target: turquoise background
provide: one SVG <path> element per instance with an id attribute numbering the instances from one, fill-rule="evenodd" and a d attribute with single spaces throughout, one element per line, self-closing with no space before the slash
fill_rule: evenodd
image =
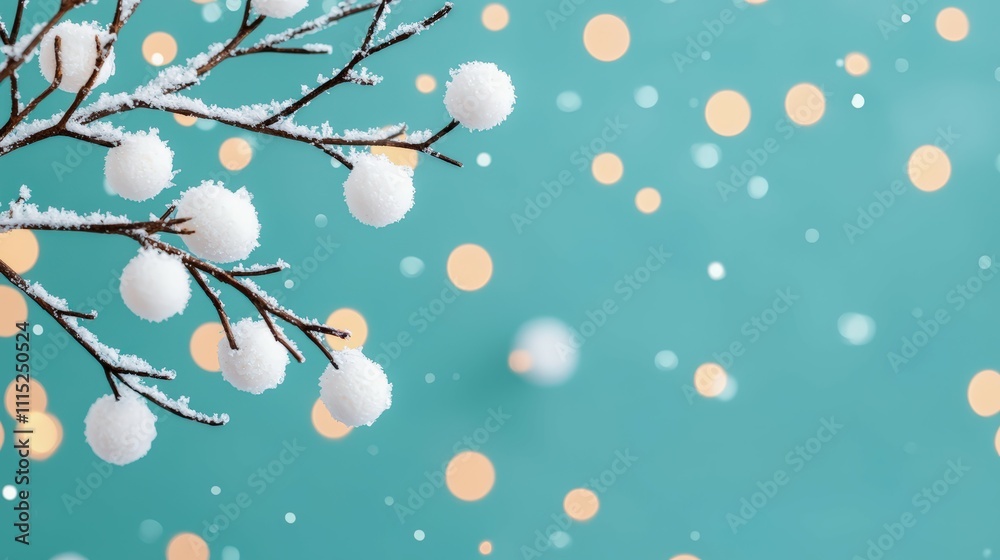
<path id="1" fill-rule="evenodd" d="M 479 22 L 484 2 L 459 0 L 452 15 L 432 30 L 367 62 L 387 79 L 377 88 L 341 87 L 301 112 L 300 122 L 330 121 L 337 129 L 407 121 L 413 128 L 435 128 L 447 122 L 441 99 L 448 69 L 470 59 L 494 60 L 515 79 L 519 104 L 508 123 L 487 133 L 454 132 L 438 148 L 468 164 L 462 171 L 424 157 L 416 169 L 417 203 L 405 221 L 379 231 L 351 219 L 339 191 L 346 174 L 318 151 L 298 144 L 258 138 L 252 163 L 240 172 L 226 173 L 216 157 L 220 142 L 243 131 L 179 126 L 170 115 L 136 111 L 120 122 L 132 131 L 157 126 L 176 152 L 181 188 L 211 177 L 252 191 L 265 229 L 252 261 L 303 263 L 327 236 L 339 245 L 330 258 L 281 297 L 290 308 L 322 319 L 341 306 L 361 310 L 369 324 L 368 353 L 407 330 L 416 340 L 388 369 L 396 402 L 376 424 L 334 442 L 318 436 L 309 420 L 323 358 L 311 348 L 277 391 L 248 395 L 196 367 L 188 352 L 189 335 L 215 312 L 197 293 L 186 313 L 163 324 L 144 324 L 115 297 L 92 326 L 105 342 L 179 371 L 168 393 L 192 395 L 195 408 L 233 416 L 225 428 L 208 428 L 160 414 L 159 435 L 148 457 L 114 472 L 72 513 L 62 503 L 98 461 L 82 438 L 83 419 L 90 404 L 108 390 L 99 369 L 80 348 L 69 346 L 36 372 L 66 433 L 58 454 L 33 466 L 33 543 L 29 551 L 13 544 L 10 524 L 2 523 L 0 556 L 47 559 L 69 550 L 91 560 L 162 557 L 170 536 L 185 531 L 199 533 L 242 491 L 253 501 L 211 544 L 211 558 L 279 559 L 290 558 L 476 558 L 478 542 L 491 540 L 496 558 L 523 558 L 562 507 L 564 494 L 611 468 L 619 451 L 639 458 L 602 492 L 597 517 L 568 527 L 569 546 L 541 551 L 544 558 L 727 559 L 855 559 L 908 511 L 916 521 L 883 557 L 977 559 L 1000 549 L 1000 459 L 993 445 L 998 419 L 977 417 L 965 398 L 973 374 L 1000 365 L 1000 282 L 989 282 L 959 311 L 948 293 L 980 272 L 979 258 L 997 251 L 998 60 L 1000 5 L 983 0 L 960 0 L 972 33 L 958 44 L 945 41 L 933 29 L 941 1 L 898 3 L 913 19 L 885 37 L 878 23 L 896 18 L 891 0 L 773 1 L 740 9 L 727 0 L 562 1 L 564 20 L 549 22 L 557 0 L 509 0 L 510 26 L 492 33 Z M 108 196 L 102 187 L 103 150 L 56 138 L 0 160 L 1 197 L 12 200 L 21 182 L 33 187 L 38 204 L 126 212 L 137 219 L 161 209 L 169 194 L 143 205 Z M 342 62 L 341 44 L 351 47 L 368 20 L 362 15 L 309 40 L 335 44 L 331 57 L 254 56 L 226 63 L 197 91 L 205 100 L 230 105 L 294 96 L 300 84 Z M 39 235 L 42 257 L 27 275 L 80 308 L 107 288 L 136 249 L 129 240 L 54 233 Z M 583 346 L 577 375 L 559 388 L 536 387 L 509 372 L 506 359 L 518 326 L 546 314 L 578 328 L 609 297 L 621 308 Z M 241 14 L 224 9 L 220 21 L 207 23 L 194 2 L 145 0 L 117 46 L 118 73 L 103 90 L 129 90 L 151 72 L 139 49 L 147 33 L 164 30 L 177 37 L 180 61 L 233 32 Z M 386 496 L 400 504 L 454 453 L 454 446 L 483 426 L 492 408 L 511 416 L 480 448 L 496 466 L 496 486 L 482 501 L 463 503 L 441 488 L 401 522 Z M 407 319 L 449 285 L 444 265 L 451 249 L 474 242 L 489 250 L 496 270 L 485 289 L 462 294 L 425 332 L 417 333 Z M 958 136 L 947 152 L 954 170 L 946 187 L 935 193 L 918 192 L 906 179 L 906 161 L 917 146 L 932 143 L 941 128 Z M 585 23 L 599 13 L 613 13 L 628 22 L 632 45 L 622 59 L 606 64 L 589 56 L 581 40 Z M 720 89 L 738 89 L 753 107 L 752 124 L 736 138 L 720 138 L 704 124 L 704 102 Z M 628 126 L 608 148 L 624 161 L 624 179 L 610 187 L 597 184 L 577 151 L 600 135 L 608 118 Z M 728 402 L 691 395 L 694 368 L 719 356 L 735 341 L 747 349 L 727 368 L 739 389 Z M 828 108 L 819 124 L 778 135 L 786 91 L 802 81 L 825 90 Z M 725 201 L 716 186 L 770 136 L 781 146 L 757 172 L 771 185 L 764 199 L 751 199 L 742 185 Z M 887 360 L 918 328 L 917 309 L 924 319 L 945 308 L 952 320 L 898 372 Z M 727 7 L 737 16 L 707 48 L 711 56 L 678 70 L 672 57 Z M 510 218 L 565 170 L 573 183 L 520 234 Z M 673 256 L 629 301 L 622 301 L 613 287 L 661 246 Z M 790 480 L 735 533 L 727 519 L 780 469 Z M 907 187 L 853 244 L 844 230 L 896 180 Z M 754 341 L 742 328 L 787 288 L 801 299 Z M 831 417 L 844 427 L 798 472 L 786 459 Z M 286 441 L 306 449 L 259 496 L 247 478 L 278 457 Z M 878 327 L 868 345 L 848 345 L 837 331 L 837 319 L 845 312 L 866 313 Z M 944 476 L 951 460 L 971 469 L 925 512 L 912 498 Z M 416 20 L 439 7 L 434 1 L 408 0 L 394 10 L 393 22 Z M 851 51 L 864 52 L 873 65 L 867 76 L 853 78 L 834 62 Z M 651 216 L 638 213 L 632 198 L 646 185 L 661 191 L 663 206 Z M 702 170 L 691 161 L 693 144 L 717 143 L 720 165 Z M 0 454 L 0 479 L 7 483 L 15 461 L 9 432 Z M 418 278 L 403 277 L 398 265 L 405 256 L 421 257 L 427 268 Z M 639 108 L 633 92 L 646 84 L 660 92 L 654 108 Z M 33 306 L 30 319 L 47 329 L 36 349 L 48 345 L 56 324 Z M 581 109 L 561 112 L 555 98 L 568 89 L 581 95 Z M 675 370 L 658 370 L 653 356 L 668 348 L 680 358 Z M 439 89 L 424 96 L 412 84 L 422 72 L 436 76 Z M 33 63 L 22 72 L 25 92 L 44 87 Z M 151 519 L 162 525 L 162 536 L 140 540 L 140 522 Z M 88 18 L 109 19 L 111 4 L 81 8 Z M 705 268 L 715 260 L 726 265 L 726 279 L 711 281 Z M 41 115 L 69 103 L 68 93 L 48 99 Z M 225 294 L 234 315 L 250 313 L 244 301 Z M 71 172 L 57 177 L 57 166 L 83 150 Z M 0 363 L 10 363 L 12 341 L 2 341 Z M 493 156 L 488 168 L 474 164 L 480 151 Z M 819 230 L 818 243 L 803 239 L 808 228 Z M 867 100 L 860 110 L 850 104 L 855 92 Z M 282 277 L 260 284 L 281 291 Z M 322 13 L 317 1 L 304 14 Z"/>

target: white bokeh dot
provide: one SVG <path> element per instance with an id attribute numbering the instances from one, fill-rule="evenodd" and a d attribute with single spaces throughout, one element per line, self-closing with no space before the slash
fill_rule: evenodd
<path id="1" fill-rule="evenodd" d="M 556 101 L 556 105 L 561 111 L 568 112 L 574 112 L 580 109 L 582 105 L 582 100 L 579 94 L 574 91 L 564 91 L 557 96 Z"/>
<path id="2" fill-rule="evenodd" d="M 908 14 L 903 14 L 900 18 L 902 22 L 903 23 L 907 23 L 911 20 L 911 16 Z"/>
<path id="3" fill-rule="evenodd" d="M 414 531 L 413 535 L 415 540 L 419 541 L 423 541 L 425 537 L 425 534 L 423 530 L 418 529 Z"/>
<path id="4" fill-rule="evenodd" d="M 12 485 L 5 485 L 0 493 L 4 499 L 9 501 L 13 500 L 16 496 L 16 488 Z"/>
<path id="5" fill-rule="evenodd" d="M 427 373 L 425 376 L 425 382 L 429 384 L 434 382 L 436 378 L 434 374 L 432 373 Z"/>
<path id="6" fill-rule="evenodd" d="M 815 243 L 819 240 L 820 236 L 818 230 L 811 228 L 805 231 L 805 240 L 809 243 Z"/>
<path id="7" fill-rule="evenodd" d="M 35 324 L 32 328 L 32 331 L 34 335 L 39 336 L 43 334 L 44 330 L 43 326 L 39 324 Z"/>
<path id="8" fill-rule="evenodd" d="M 692 541 L 696 541 L 700 540 L 701 534 L 700 536 L 700 532 L 696 531 L 692 531 L 690 534 L 690 538 Z"/>
<path id="9" fill-rule="evenodd" d="M 847 343 L 854 345 L 862 345 L 866 344 L 872 340 L 875 334 L 876 326 L 874 321 L 871 317 L 859 313 L 849 312 L 841 315 L 838 320 L 837 325 L 840 334 Z"/>
<path id="10" fill-rule="evenodd" d="M 146 519 L 139 524 L 139 538 L 145 543 L 150 544 L 156 541 L 162 536 L 163 530 L 162 525 L 154 519 Z"/>
<path id="11" fill-rule="evenodd" d="M 296 515 L 292 512 L 287 512 L 284 517 L 285 521 L 289 524 L 291 524 L 295 523 L 296 519 Z"/>
<path id="12" fill-rule="evenodd" d="M 318 227 L 322 228 L 328 226 L 328 219 L 326 215 L 322 214 L 317 214 L 314 219 L 314 224 Z"/>
<path id="13" fill-rule="evenodd" d="M 477 164 L 482 167 L 486 167 L 490 165 L 492 161 L 491 154 L 483 152 L 478 155 L 476 159 Z"/>
<path id="14" fill-rule="evenodd" d="M 216 3 L 214 2 L 209 4 L 205 4 L 202 8 L 202 16 L 204 20 L 210 23 L 218 21 L 222 14 L 222 8 Z"/>
<path id="15" fill-rule="evenodd" d="M 859 109 L 863 107 L 865 103 L 865 98 L 860 94 L 857 93 L 853 95 L 851 103 L 853 107 Z"/>
<path id="16" fill-rule="evenodd" d="M 400 263 L 400 270 L 404 277 L 413 278 L 420 276 L 424 270 L 425 266 L 423 261 L 420 258 L 412 256 L 408 256 L 403 258 Z"/>
<path id="17" fill-rule="evenodd" d="M 221 556 L 222 560 L 240 560 L 240 552 L 236 547 L 232 546 L 225 546 L 222 550 L 222 554 Z"/>
<path id="18" fill-rule="evenodd" d="M 694 144 L 691 149 L 692 158 L 696 166 L 703 169 L 710 169 L 715 167 L 719 162 L 721 158 L 721 150 L 717 145 L 710 143 L 704 143 L 702 144 Z"/>
<path id="19" fill-rule="evenodd" d="M 711 279 L 716 281 L 721 280 L 725 278 L 726 272 L 723 264 L 719 262 L 713 262 L 708 265 L 708 274 Z"/>
<path id="20" fill-rule="evenodd" d="M 761 199 L 767 194 L 769 187 L 768 181 L 764 178 L 759 176 L 754 176 L 749 179 L 747 183 L 747 189 L 749 197 L 756 199 Z"/>
<path id="21" fill-rule="evenodd" d="M 658 369 L 666 371 L 675 369 L 678 364 L 678 357 L 673 351 L 667 350 L 662 350 L 655 355 L 654 362 Z"/>
<path id="22" fill-rule="evenodd" d="M 658 101 L 658 91 L 652 86 L 645 85 L 636 89 L 634 96 L 635 103 L 640 107 L 646 109 L 654 107 Z"/>
<path id="23" fill-rule="evenodd" d="M 984 270 L 988 269 L 992 266 L 993 262 L 990 256 L 982 255 L 978 262 L 980 268 Z"/>
<path id="24" fill-rule="evenodd" d="M 218 486 L 212 486 L 210 490 L 213 495 L 219 495 L 221 492 L 221 488 Z"/>
<path id="25" fill-rule="evenodd" d="M 293 288 L 295 284 L 293 280 L 291 279 L 287 279 L 283 284 L 286 289 L 291 289 Z"/>
<path id="26" fill-rule="evenodd" d="M 386 496 L 388 497 L 385 497 L 384 502 L 386 506 L 392 506 L 395 502 L 394 503 L 394 498 L 390 496 Z"/>
<path id="27" fill-rule="evenodd" d="M 900 58 L 895 61 L 895 68 L 897 72 L 901 73 L 905 73 L 909 67 L 909 63 L 907 59 L 903 58 Z M 997 79 L 1000 80 L 1000 78 Z"/>

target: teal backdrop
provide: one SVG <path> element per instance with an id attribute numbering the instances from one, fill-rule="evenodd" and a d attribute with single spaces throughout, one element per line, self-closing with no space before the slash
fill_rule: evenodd
<path id="1" fill-rule="evenodd" d="M 432 30 L 365 63 L 386 80 L 376 88 L 341 86 L 302 111 L 300 122 L 330 121 L 336 129 L 408 123 L 412 129 L 437 128 L 448 121 L 442 100 L 448 70 L 468 60 L 492 60 L 511 75 L 519 94 L 516 110 L 504 126 L 483 133 L 453 132 L 438 147 L 467 164 L 460 170 L 424 156 L 415 170 L 417 205 L 402 223 L 376 231 L 349 216 L 340 187 L 347 174 L 316 149 L 219 126 L 181 126 L 168 114 L 139 110 L 117 121 L 131 131 L 157 127 L 176 153 L 177 191 L 211 177 L 252 192 L 264 227 L 254 262 L 288 261 L 290 272 L 260 281 L 292 309 L 323 319 L 340 307 L 358 310 L 368 322 L 367 354 L 380 354 L 404 331 L 414 340 L 388 366 L 395 404 L 376 424 L 335 440 L 318 435 L 310 419 L 323 357 L 311 347 L 280 388 L 256 397 L 239 391 L 195 363 L 188 348 L 194 329 L 216 317 L 198 292 L 183 315 L 155 325 L 131 315 L 113 288 L 116 276 L 135 251 L 132 241 L 69 233 L 39 233 L 40 259 L 25 275 L 84 309 L 97 297 L 101 316 L 90 326 L 107 343 L 178 370 L 178 379 L 161 386 L 204 412 L 228 411 L 231 424 L 215 429 L 159 414 L 158 435 L 147 457 L 109 473 L 83 440 L 83 420 L 90 404 L 108 390 L 99 367 L 78 346 L 58 344 L 57 324 L 32 305 L 37 376 L 65 433 L 56 454 L 31 466 L 31 548 L 13 543 L 13 502 L 2 500 L 0 559 L 164 559 L 170 539 L 185 532 L 208 536 L 211 559 L 477 558 L 485 540 L 496 558 L 759 559 L 987 558 L 1000 551 L 1000 421 L 974 412 L 967 393 L 977 371 L 1000 368 L 1000 281 L 991 282 L 997 256 L 1000 63 L 996 32 L 1000 5 L 984 0 L 956 0 L 971 26 L 961 42 L 942 39 L 934 21 L 949 4 L 934 0 L 770 1 L 740 6 L 728 1 L 505 0 L 510 24 L 493 32 L 481 22 L 486 1 L 458 0 L 452 14 Z M 148 216 L 171 198 L 136 204 L 107 194 L 102 185 L 104 150 L 56 138 L 0 159 L 0 194 L 7 201 L 26 183 L 38 204 Z M 156 71 L 141 55 L 142 40 L 156 30 L 175 37 L 178 62 L 229 36 L 240 22 L 240 3 L 144 0 L 117 45 L 117 74 L 101 91 L 130 90 Z M 361 15 L 308 40 L 333 43 L 332 56 L 254 56 L 225 63 L 195 92 L 207 101 L 231 105 L 291 97 L 315 76 L 339 65 L 369 19 Z M 567 384 L 541 388 L 511 371 L 508 359 L 517 328 L 540 315 L 555 317 L 583 334 L 578 368 Z M 494 465 L 495 485 L 481 501 L 461 501 L 441 485 L 442 465 L 470 443 Z M 469 242 L 487 249 L 494 267 L 489 283 L 441 307 L 433 301 L 451 286 L 445 264 L 454 248 Z M 584 28 L 601 13 L 624 20 L 631 38 L 626 53 L 610 63 L 594 59 L 584 45 Z M 738 90 L 753 111 L 748 127 L 733 137 L 717 135 L 706 123 L 705 105 L 713 93 Z M 946 185 L 933 193 L 914 188 L 906 164 L 917 147 L 938 142 L 952 166 Z M 792 126 L 784 108 L 787 91 L 799 82 L 817 85 L 826 101 L 821 120 L 810 126 Z M 589 521 L 567 523 L 562 508 L 567 492 L 586 485 L 595 492 L 600 508 Z M 693 373 L 709 361 L 724 365 L 730 385 L 720 399 L 699 395 Z M 240 172 L 222 168 L 218 146 L 232 136 L 249 140 L 254 157 Z M 595 181 L 591 159 L 602 151 L 620 157 L 624 172 L 611 186 Z M 11 418 L 4 414 L 0 480 L 10 485 L 15 467 Z M 416 20 L 439 7 L 431 0 L 405 0 L 392 11 L 393 22 Z M 636 209 L 635 194 L 648 186 L 658 190 L 663 203 L 650 215 Z M 871 70 L 852 77 L 843 61 L 849 52 L 865 53 Z M 33 61 L 21 74 L 25 92 L 45 87 Z M 107 21 L 112 6 L 104 0 L 75 17 Z M 409 317 L 432 304 L 441 311 L 420 331 Z M 660 270 L 639 273 L 653 249 L 670 253 Z M 421 94 L 414 82 L 421 73 L 436 77 L 436 90 Z M 406 256 L 423 260 L 419 276 L 400 272 Z M 610 298 L 616 308 L 593 329 L 587 325 Z M 67 105 L 68 93 L 47 99 L 42 115 Z M 249 315 L 246 303 L 226 292 L 233 315 Z M 13 364 L 13 339 L 3 339 L 0 364 Z M 618 283 L 642 275 L 627 299 Z M 717 261 L 726 275 L 714 281 L 707 268 Z M 302 13 L 317 16 L 324 10 L 316 0 Z M 205 558 L 186 549 L 172 560 Z M 281 471 L 263 482 L 259 468 Z"/>

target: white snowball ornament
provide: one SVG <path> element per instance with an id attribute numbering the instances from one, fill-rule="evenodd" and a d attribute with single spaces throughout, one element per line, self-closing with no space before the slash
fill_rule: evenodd
<path id="1" fill-rule="evenodd" d="M 39 62 L 41 73 L 50 83 L 54 80 L 56 67 L 55 50 L 55 36 L 61 37 L 60 55 L 60 63 L 62 74 L 59 89 L 72 93 L 78 92 L 89 80 L 96 66 L 97 56 L 96 37 L 104 37 L 105 31 L 93 23 L 75 23 L 67 21 L 54 26 L 42 39 L 40 43 Z M 115 54 L 112 48 L 97 77 L 94 87 L 103 84 L 115 73 Z"/>
<path id="2" fill-rule="evenodd" d="M 183 236 L 187 247 L 198 257 L 219 262 L 229 262 L 246 259 L 257 245 L 261 227 L 250 195 L 244 187 L 235 192 L 229 191 L 220 183 L 205 181 L 200 185 L 184 191 L 176 205 L 178 218 L 191 218 L 183 226 L 195 232 Z"/>
<path id="3" fill-rule="evenodd" d="M 109 188 L 117 194 L 128 200 L 141 201 L 152 198 L 171 185 L 174 174 L 173 167 L 173 152 L 164 141 L 159 138 L 157 129 L 152 129 L 148 132 L 140 132 L 133 134 L 126 134 L 120 145 L 112 148 L 108 151 L 105 162 L 105 174 Z"/>
<path id="4" fill-rule="evenodd" d="M 252 6 L 257 13 L 264 16 L 276 18 L 288 18 L 296 14 L 308 5 L 308 0 L 252 0 Z"/>
<path id="5" fill-rule="evenodd" d="M 266 390 L 275 388 L 282 383 L 285 377 L 285 369 L 290 361 L 285 347 L 276 340 L 264 321 L 255 321 L 251 319 L 242 319 L 232 329 L 238 347 L 235 351 L 229 346 L 228 338 L 223 338 L 218 344 L 218 356 L 223 378 L 237 389 L 259 395 Z"/>
<path id="6" fill-rule="evenodd" d="M 415 190 L 413 184 L 411 168 L 393 164 L 384 154 L 361 153 L 354 157 L 352 162 L 354 166 L 344 184 L 345 199 L 350 212 L 358 220 L 364 224 L 378 228 L 400 221 L 413 206 Z"/>
<path id="7" fill-rule="evenodd" d="M 124 466 L 146 456 L 157 434 L 155 425 L 156 419 L 143 398 L 126 388 L 121 395 L 121 399 L 116 401 L 114 395 L 104 395 L 92 404 L 85 418 L 85 438 L 95 454 L 103 460 L 115 465 Z"/>
<path id="8" fill-rule="evenodd" d="M 472 130 L 486 130 L 501 124 L 512 112 L 516 99 L 515 90 L 509 75 L 498 68 L 495 64 L 475 61 L 461 65 L 458 69 L 450 70 L 452 80 L 446 84 L 445 105 L 450 115 L 462 125 Z"/>
<path id="9" fill-rule="evenodd" d="M 333 354 L 340 369 L 329 365 L 320 378 L 320 397 L 327 409 L 335 419 L 349 426 L 371 425 L 381 414 L 391 406 L 391 395 L 392 385 L 388 380 L 380 365 L 366 357 L 359 349 L 347 349 Z"/>
<path id="10" fill-rule="evenodd" d="M 126 265 L 122 272 L 119 290 L 127 307 L 138 316 L 152 322 L 160 322 L 184 311 L 191 295 L 190 278 L 185 267 L 180 259 L 158 250 L 144 248 Z"/>

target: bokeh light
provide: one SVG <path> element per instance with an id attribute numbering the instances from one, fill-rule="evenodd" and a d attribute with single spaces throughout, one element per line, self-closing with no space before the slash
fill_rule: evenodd
<path id="1" fill-rule="evenodd" d="M 447 487 L 454 496 L 464 501 L 476 501 L 486 496 L 494 486 L 496 474 L 492 463 L 484 454 L 473 451 L 463 451 L 454 456 L 448 464 L 445 473 Z"/>
<path id="2" fill-rule="evenodd" d="M 480 289 L 488 283 L 493 273 L 493 264 L 490 254 L 481 246 L 469 243 L 458 246 L 450 254 L 447 260 L 446 268 L 449 279 L 458 288 L 464 291 L 475 291 Z"/>
<path id="3" fill-rule="evenodd" d="M 586 25 L 584 31 L 584 44 L 588 53 L 599 61 L 608 62 L 618 60 L 627 52 L 630 42 L 630 33 L 628 27 L 622 19 L 610 14 L 601 14 L 590 20 Z"/>
<path id="4" fill-rule="evenodd" d="M 368 324 L 363 315 L 357 310 L 349 308 L 340 308 L 331 313 L 325 322 L 326 325 L 342 330 L 350 332 L 350 337 L 346 340 L 330 335 L 325 335 L 328 342 L 333 349 L 338 351 L 347 348 L 358 348 L 363 346 L 368 337 Z"/>

